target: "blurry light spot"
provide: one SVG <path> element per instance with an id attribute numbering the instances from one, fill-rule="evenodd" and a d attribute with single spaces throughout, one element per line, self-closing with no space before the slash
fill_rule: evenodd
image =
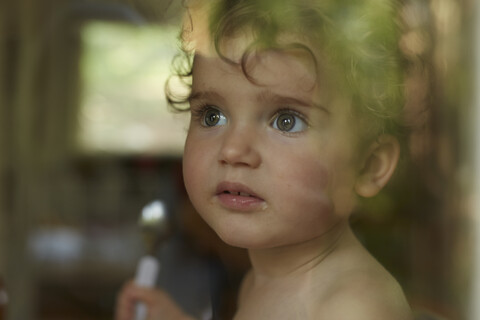
<path id="1" fill-rule="evenodd" d="M 9 300 L 7 293 L 5 290 L 0 290 L 0 306 L 3 306 L 8 304 Z"/>
<path id="2" fill-rule="evenodd" d="M 460 9 L 458 5 L 455 1 L 447 0 L 436 0 L 431 3 L 433 13 L 436 18 L 436 28 L 439 33 L 443 35 L 452 34 L 457 34 L 460 24 Z"/>
<path id="3" fill-rule="evenodd" d="M 147 148 L 153 141 L 152 135 L 152 131 L 145 125 L 139 123 L 133 124 L 129 126 L 125 129 L 123 133 L 125 145 L 125 149 L 133 151 L 141 151 Z"/>
<path id="4" fill-rule="evenodd" d="M 410 3 L 406 4 L 403 8 L 402 12 L 402 16 L 403 20 L 407 26 L 411 29 L 418 29 L 423 27 L 427 25 L 430 18 L 430 11 L 428 7 L 423 2 L 417 1 L 411 1 Z"/>
<path id="5" fill-rule="evenodd" d="M 400 46 L 403 52 L 409 56 L 419 56 L 423 54 L 427 50 L 428 46 L 427 40 L 427 36 L 423 35 L 419 32 L 412 31 L 401 37 Z"/>
<path id="6" fill-rule="evenodd" d="M 30 248 L 34 256 L 40 261 L 52 261 L 60 263 L 70 262 L 78 259 L 81 257 L 84 243 L 82 236 L 74 230 L 66 228 L 59 228 L 55 229 L 39 229 L 30 237 L 29 242 Z"/>
<path id="7" fill-rule="evenodd" d="M 144 207 L 142 211 L 141 218 L 141 222 L 140 220 L 141 225 L 148 225 L 155 224 L 159 221 L 164 219 L 166 215 L 166 211 L 165 206 L 162 201 L 155 201 L 150 204 Z"/>
<path id="8" fill-rule="evenodd" d="M 82 43 L 83 47 L 81 64 L 82 82 L 82 96 L 77 136 L 78 148 L 81 153 L 150 154 L 182 155 L 186 134 L 184 128 L 188 120 L 186 115 L 180 122 L 174 119 L 174 114 L 168 111 L 164 90 L 164 85 L 171 72 L 170 68 L 173 58 L 177 52 L 177 26 L 137 26 L 120 23 L 92 22 L 82 28 Z"/>

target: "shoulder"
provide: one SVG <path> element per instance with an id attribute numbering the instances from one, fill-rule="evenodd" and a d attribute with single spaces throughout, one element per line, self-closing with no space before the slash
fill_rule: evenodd
<path id="1" fill-rule="evenodd" d="M 400 286 L 397 282 L 388 272 L 368 269 L 364 270 L 359 269 L 344 276 L 330 291 L 328 297 L 322 302 L 320 308 L 316 310 L 325 317 L 332 320 L 354 319 L 357 320 L 381 320 L 385 319 L 394 320 L 412 320 L 411 310 Z"/>

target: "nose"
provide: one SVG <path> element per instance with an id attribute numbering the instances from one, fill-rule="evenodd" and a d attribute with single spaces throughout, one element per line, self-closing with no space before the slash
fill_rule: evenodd
<path id="1" fill-rule="evenodd" d="M 256 133 L 255 129 L 245 126 L 238 126 L 236 127 L 231 127 L 228 131 L 224 133 L 224 137 L 221 148 L 219 158 L 220 163 L 224 165 L 239 166 L 255 168 L 259 167 L 261 163 L 261 156 L 258 147 L 258 136 Z"/>

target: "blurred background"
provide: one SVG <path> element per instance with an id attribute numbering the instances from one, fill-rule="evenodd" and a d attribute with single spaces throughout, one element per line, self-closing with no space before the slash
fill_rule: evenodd
<path id="1" fill-rule="evenodd" d="M 248 265 L 244 251 L 222 245 L 191 207 L 185 195 L 181 173 L 182 150 L 188 119 L 186 115 L 169 113 L 164 96 L 164 83 L 170 73 L 171 62 L 178 49 L 177 38 L 182 0 L 0 0 L 0 319 L 17 320 L 40 319 L 112 319 L 116 294 L 124 282 L 133 276 L 137 261 L 145 252 L 137 222 L 143 206 L 154 199 L 163 199 L 173 226 L 171 241 L 157 253 L 166 263 L 165 274 L 158 280 L 182 300 L 213 286 L 221 300 L 212 299 L 224 320 L 233 312 L 236 286 Z M 480 230 L 479 213 L 478 133 L 480 96 L 476 79 L 480 52 L 479 26 L 474 17 L 480 12 L 477 0 L 403 0 L 398 16 L 406 23 L 400 45 L 407 60 L 405 69 L 407 98 L 406 119 L 412 126 L 408 161 L 404 161 L 395 178 L 385 192 L 369 202 L 351 219 L 357 234 L 367 247 L 400 281 L 414 309 L 425 314 L 432 313 L 444 319 L 480 319 L 478 266 Z M 168 274 L 168 270 L 180 271 L 182 280 Z"/>

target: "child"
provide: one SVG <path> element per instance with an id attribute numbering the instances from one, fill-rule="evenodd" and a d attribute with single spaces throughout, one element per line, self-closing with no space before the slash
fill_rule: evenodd
<path id="1" fill-rule="evenodd" d="M 410 309 L 400 287 L 390 274 L 363 248 L 350 229 L 349 220 L 359 198 L 375 196 L 391 178 L 400 155 L 401 127 L 400 123 L 402 99 L 400 67 L 396 54 L 395 8 L 385 0 L 340 1 L 336 0 L 213 0 L 196 0 L 188 3 L 189 14 L 182 35 L 186 56 L 194 56 L 192 70 L 180 76 L 193 78 L 188 98 L 191 119 L 183 161 L 185 185 L 192 203 L 203 218 L 227 244 L 248 249 L 252 267 L 242 282 L 235 319 L 343 319 L 368 320 L 377 319 L 402 320 L 411 319 Z M 163 291 L 142 289 L 130 284 L 120 294 L 116 319 L 131 319 L 131 305 L 141 299 L 150 307 L 150 319 L 189 319 Z M 181 101 L 170 94 L 170 101 L 178 108 Z"/>

